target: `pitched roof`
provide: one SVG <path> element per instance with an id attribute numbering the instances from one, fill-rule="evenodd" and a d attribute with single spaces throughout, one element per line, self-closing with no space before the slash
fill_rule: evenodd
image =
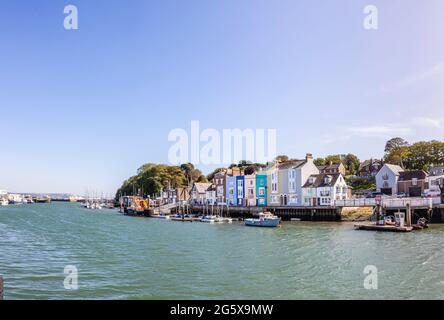
<path id="1" fill-rule="evenodd" d="M 342 164 L 342 163 L 338 164 L 332 164 L 317 166 L 317 167 L 320 171 L 328 169 L 339 169 Z"/>
<path id="2" fill-rule="evenodd" d="M 200 193 L 205 193 L 212 185 L 212 183 L 194 183 L 194 186 L 197 192 Z"/>
<path id="3" fill-rule="evenodd" d="M 385 164 L 385 166 L 386 166 L 397 175 L 399 175 L 402 171 L 403 173 L 404 169 L 397 165 L 389 164 Z"/>
<path id="4" fill-rule="evenodd" d="M 361 162 L 358 170 L 361 171 L 364 167 L 372 165 L 376 163 L 380 164 L 384 164 L 382 163 L 384 162 L 378 159 L 368 159 L 370 160 L 365 160 L 362 162 Z"/>
<path id="5" fill-rule="evenodd" d="M 337 173 L 335 174 L 319 174 L 311 175 L 303 186 L 303 188 L 310 187 L 315 187 L 313 188 L 322 187 L 329 187 L 334 186 L 341 175 L 341 174 Z M 325 178 L 327 177 L 331 178 L 329 180 L 328 182 Z"/>
<path id="6" fill-rule="evenodd" d="M 288 161 L 281 163 L 280 163 L 277 165 L 278 169 L 282 170 L 292 168 L 298 168 L 300 167 L 306 163 L 306 160 L 288 160 Z"/>
<path id="7" fill-rule="evenodd" d="M 427 174 L 425 171 L 421 170 L 417 170 L 415 171 L 406 171 L 400 172 L 399 179 L 399 181 L 407 181 L 411 180 L 415 178 L 421 180 L 422 180 L 426 179 L 427 175 Z"/>

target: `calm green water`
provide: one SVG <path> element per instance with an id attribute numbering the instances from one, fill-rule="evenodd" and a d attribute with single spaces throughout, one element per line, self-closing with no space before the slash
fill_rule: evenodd
<path id="1" fill-rule="evenodd" d="M 435 225 L 426 231 L 407 234 L 378 233 L 353 230 L 352 224 L 326 223 L 285 223 L 281 229 L 248 228 L 239 223 L 228 225 L 212 225 L 200 223 L 184 223 L 154 219 L 126 217 L 113 210 L 89 211 L 76 204 L 54 203 L 0 207 L 0 273 L 5 277 L 5 299 L 252 299 L 354 299 L 397 298 L 444 299 L 444 227 Z M 79 289 L 75 291 L 65 290 L 63 284 L 64 277 L 63 270 L 66 265 L 75 265 L 79 272 Z M 378 290 L 366 290 L 363 285 L 364 277 L 363 270 L 366 265 L 375 265 L 378 269 Z"/>

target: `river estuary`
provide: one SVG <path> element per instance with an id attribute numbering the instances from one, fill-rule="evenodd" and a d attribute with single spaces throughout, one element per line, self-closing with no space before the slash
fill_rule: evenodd
<path id="1" fill-rule="evenodd" d="M 433 225 L 427 230 L 403 234 L 355 231 L 351 223 L 319 223 L 301 222 L 283 223 L 283 228 L 267 229 L 246 227 L 241 223 L 214 225 L 199 223 L 185 223 L 155 219 L 127 217 L 114 210 L 89 210 L 76 203 L 53 203 L 47 204 L 12 205 L 0 208 L 0 271 L 5 283 L 5 299 L 444 299 L 444 225 Z M 78 290 L 67 290 L 64 286 L 64 269 L 69 264 L 78 269 Z M 371 290 L 364 288 L 364 268 L 368 265 L 376 266 L 378 273 L 378 289 Z"/>

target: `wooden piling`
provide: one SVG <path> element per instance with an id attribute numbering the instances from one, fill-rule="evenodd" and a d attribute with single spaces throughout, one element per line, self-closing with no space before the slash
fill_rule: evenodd
<path id="1" fill-rule="evenodd" d="M 408 227 L 411 227 L 412 225 L 412 213 L 410 204 L 407 203 L 406 206 L 406 223 Z"/>

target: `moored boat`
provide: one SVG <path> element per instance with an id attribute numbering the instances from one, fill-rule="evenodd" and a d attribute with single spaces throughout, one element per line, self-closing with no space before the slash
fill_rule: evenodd
<path id="1" fill-rule="evenodd" d="M 245 225 L 247 226 L 262 227 L 276 227 L 280 224 L 281 220 L 279 217 L 275 216 L 269 212 L 264 212 L 266 213 L 261 213 L 259 214 L 259 218 L 255 218 L 245 219 Z"/>
<path id="2" fill-rule="evenodd" d="M 176 221 L 191 222 L 193 221 L 193 219 L 192 217 L 188 215 L 176 214 L 176 215 L 170 218 L 170 220 Z"/>
<path id="3" fill-rule="evenodd" d="M 154 214 L 149 216 L 152 218 L 165 219 L 167 220 L 170 219 L 170 215 L 164 214 Z"/>
<path id="4" fill-rule="evenodd" d="M 10 202 L 6 199 L 1 199 L 0 201 L 0 205 L 3 206 L 7 206 L 9 203 Z"/>
<path id="5" fill-rule="evenodd" d="M 207 215 L 205 215 L 200 218 L 200 222 L 209 223 L 215 223 L 216 221 L 216 217 Z"/>

